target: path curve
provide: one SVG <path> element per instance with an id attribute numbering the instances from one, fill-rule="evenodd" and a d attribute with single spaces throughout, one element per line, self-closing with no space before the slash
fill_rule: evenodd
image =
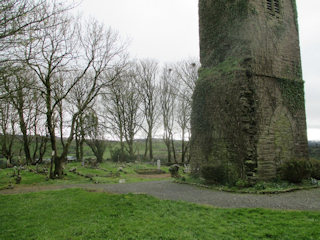
<path id="1" fill-rule="evenodd" d="M 201 204 L 210 205 L 215 207 L 232 208 L 262 208 L 279 209 L 302 210 L 316 210 L 320 211 L 320 189 L 302 190 L 287 193 L 277 194 L 266 194 L 262 195 L 256 194 L 246 194 L 232 193 L 199 188 L 194 186 L 183 184 L 174 183 L 169 181 L 155 181 L 151 182 L 146 182 L 119 184 L 84 184 L 64 185 L 20 187 L 0 191 L 0 194 L 10 194 L 31 192 L 71 188 L 82 188 L 90 190 L 121 194 L 130 193 L 148 194 L 161 199 L 171 200 L 186 201 Z"/>

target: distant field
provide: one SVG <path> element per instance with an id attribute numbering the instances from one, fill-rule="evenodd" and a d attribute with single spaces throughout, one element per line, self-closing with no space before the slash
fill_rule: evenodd
<path id="1" fill-rule="evenodd" d="M 305 240 L 320 240 L 320 212 L 286 211 L 281 211 L 257 209 L 218 209 L 184 202 L 164 201 L 145 195 L 120 195 L 91 192 L 76 189 L 11 195 L 0 195 L 0 240 L 21 240 L 28 239 L 55 240 L 68 239 L 77 240 L 84 239 L 104 240 L 108 239 L 157 240 L 198 240 L 230 240 L 237 239 L 254 240 L 258 239 Z"/>
<path id="2" fill-rule="evenodd" d="M 309 155 L 312 159 L 313 158 L 320 160 L 320 142 L 314 141 L 310 142 L 309 143 Z"/>
<path id="3" fill-rule="evenodd" d="M 153 139 L 153 149 L 154 159 L 158 159 L 165 160 L 167 159 L 167 150 L 165 145 L 162 139 Z M 309 142 L 309 156 L 316 159 L 320 160 L 320 142 Z M 145 140 L 136 140 L 134 144 L 135 154 L 141 158 L 144 154 L 145 150 Z M 104 154 L 104 159 L 109 159 L 111 150 L 112 149 L 119 147 L 119 143 L 114 141 L 107 141 L 107 146 L 106 150 Z M 16 157 L 20 151 L 23 155 L 23 147 L 20 141 L 16 141 L 14 145 L 14 151 Z M 84 144 L 84 157 L 95 157 L 92 151 L 87 144 Z M 175 139 L 175 146 L 178 159 L 182 158 L 181 157 L 181 141 Z M 76 146 L 74 140 L 69 149 L 69 156 L 76 156 Z M 48 144 L 46 153 L 44 158 L 50 158 L 51 151 L 50 148 L 50 144 Z M 58 153 L 61 153 L 62 150 L 60 141 L 61 140 L 57 141 Z M 33 146 L 30 147 L 33 149 Z"/>
<path id="4" fill-rule="evenodd" d="M 167 159 L 167 150 L 165 145 L 162 139 L 153 139 L 153 151 L 154 159 L 159 159 L 163 160 Z M 145 140 L 136 140 L 134 144 L 135 154 L 142 157 L 145 151 Z M 104 159 L 109 159 L 111 155 L 110 154 L 111 150 L 115 148 L 119 148 L 120 146 L 119 142 L 111 141 L 107 141 L 107 147 L 104 153 Z M 23 149 L 22 142 L 17 140 L 14 144 L 14 156 L 18 157 L 19 153 L 23 154 Z M 92 151 L 87 144 L 84 144 L 84 157 L 95 157 Z M 69 156 L 76 156 L 76 148 L 75 141 L 73 141 L 69 149 Z M 175 146 L 178 157 L 180 159 L 181 151 L 181 141 L 177 140 L 175 142 Z M 51 146 L 49 142 L 47 145 L 47 150 L 44 158 L 51 158 Z M 62 145 L 59 139 L 57 142 L 57 148 L 59 155 L 62 151 Z M 34 147 L 31 143 L 31 152 L 33 152 Z"/>

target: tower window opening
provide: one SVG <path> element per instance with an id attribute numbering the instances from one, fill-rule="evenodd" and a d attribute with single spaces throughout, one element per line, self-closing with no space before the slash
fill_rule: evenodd
<path id="1" fill-rule="evenodd" d="M 267 9 L 270 11 L 272 11 L 272 0 L 267 0 Z"/>
<path id="2" fill-rule="evenodd" d="M 266 0 L 266 3 L 267 9 L 269 13 L 269 14 L 274 15 L 279 15 L 280 13 L 280 0 Z"/>
<path id="3" fill-rule="evenodd" d="M 280 14 L 280 7 L 279 0 L 274 0 L 274 9 L 275 13 Z"/>

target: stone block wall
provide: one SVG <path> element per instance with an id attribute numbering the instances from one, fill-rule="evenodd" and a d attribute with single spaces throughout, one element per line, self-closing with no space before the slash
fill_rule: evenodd
<path id="1" fill-rule="evenodd" d="M 231 165 L 241 178 L 256 176 L 261 179 L 271 179 L 276 177 L 278 167 L 283 161 L 298 158 L 308 158 L 304 96 L 304 85 L 302 80 L 298 29 L 296 18 L 295 0 L 199 0 L 200 45 L 200 58 L 202 67 L 193 97 L 191 155 L 192 153 L 192 164 L 195 170 L 200 169 L 203 164 L 221 162 Z"/>

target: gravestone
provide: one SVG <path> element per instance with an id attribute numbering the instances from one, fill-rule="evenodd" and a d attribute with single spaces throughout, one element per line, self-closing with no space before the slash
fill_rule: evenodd
<path id="1" fill-rule="evenodd" d="M 161 168 L 161 160 L 157 160 L 157 169 L 160 170 Z"/>

